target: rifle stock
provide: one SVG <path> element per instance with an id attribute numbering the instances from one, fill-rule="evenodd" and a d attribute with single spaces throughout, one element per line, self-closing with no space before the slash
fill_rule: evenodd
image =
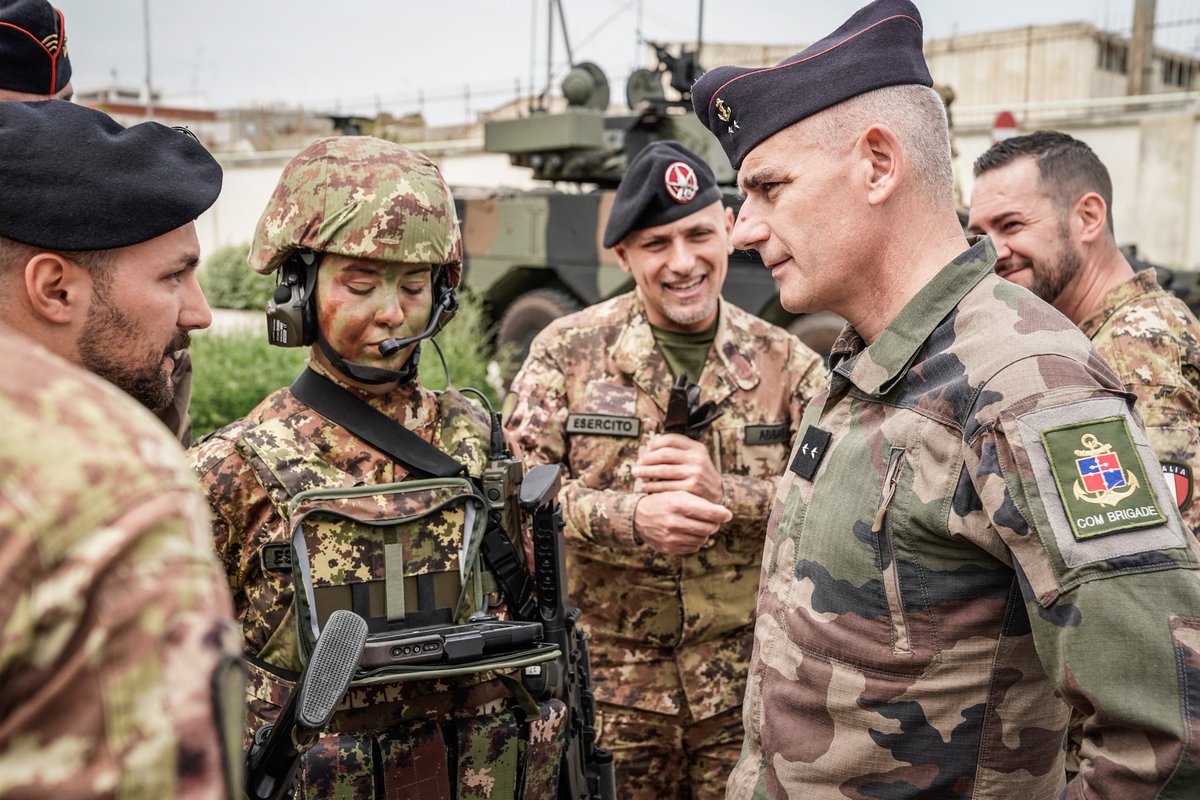
<path id="1" fill-rule="evenodd" d="M 261 727 L 255 732 L 253 744 L 247 758 L 245 796 L 251 800 L 279 800 L 289 795 L 304 752 L 312 746 L 340 703 L 359 664 L 367 636 L 367 623 L 351 611 L 338 610 L 333 612 L 320 634 L 311 657 L 275 722 Z"/>
<path id="2" fill-rule="evenodd" d="M 557 498 L 561 484 L 559 465 L 539 465 L 531 469 L 522 482 L 520 500 L 523 510 L 532 517 L 537 619 L 542 623 L 545 639 L 559 645 L 562 657 L 536 676 L 527 675 L 526 686 L 538 699 L 557 698 L 565 703 L 569 717 L 559 794 L 562 800 L 616 800 L 612 753 L 595 745 L 595 703 L 592 691 L 586 632 L 577 624 L 581 612 L 570 604 L 567 591 L 562 515 Z"/>

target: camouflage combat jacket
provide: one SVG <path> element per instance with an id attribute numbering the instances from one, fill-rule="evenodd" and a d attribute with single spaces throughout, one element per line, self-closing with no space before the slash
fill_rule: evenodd
<path id="1" fill-rule="evenodd" d="M 554 322 L 538 335 L 510 393 L 517 400 L 506 424 L 511 446 L 527 464 L 563 462 L 570 475 L 562 491 L 571 597 L 583 612 L 589 635 L 596 698 L 607 702 L 673 715 L 689 709 L 694 719 L 703 719 L 741 704 L 750 652 L 757 573 L 771 499 L 805 403 L 822 387 L 826 374 L 819 357 L 794 337 L 722 300 L 712 354 L 698 380 L 701 401 L 713 400 L 723 412 L 703 439 L 724 480 L 723 500 L 734 516 L 696 555 L 668 556 L 632 543 L 633 508 L 641 496 L 630 470 L 650 437 L 661 432 L 673 376 L 655 342 L 641 302 L 634 291 Z"/>
<path id="2" fill-rule="evenodd" d="M 225 565 L 250 670 L 248 737 L 256 727 L 275 718 L 301 668 L 293 601 L 294 582 L 290 562 L 279 555 L 292 539 L 281 511 L 298 491 L 319 487 L 377 485 L 405 480 L 405 469 L 343 428 L 318 415 L 285 388 L 269 396 L 245 418 L 212 434 L 191 450 L 192 460 L 215 513 L 214 544 Z M 494 679 L 495 672 L 462 677 L 353 687 L 316 747 L 306 755 L 299 781 L 298 798 L 407 796 L 416 791 L 432 800 L 450 800 L 449 786 L 458 783 L 457 800 L 512 797 L 504 782 L 518 771 L 510 763 L 507 777 L 498 781 L 496 772 L 517 756 L 519 726 L 508 689 Z M 471 475 L 480 476 L 486 462 L 489 428 L 485 415 L 456 391 L 436 393 L 418 386 L 407 386 L 378 396 L 353 390 L 361 399 L 464 464 Z M 459 731 L 457 781 L 447 781 L 444 722 Z M 446 531 L 446 558 L 457 560 L 463 532 Z M 496 744 L 475 754 L 467 751 L 484 738 Z M 556 763 L 526 767 L 558 773 Z M 311 368 L 342 384 L 336 376 L 311 363 Z M 442 525 L 435 514 L 428 524 Z"/>
<path id="3" fill-rule="evenodd" d="M 1050 800 L 1064 790 L 1063 744 L 1070 704 L 1086 711 L 1083 772 L 1066 788 L 1065 798 L 1195 797 L 1200 782 L 1200 548 L 1178 518 L 1158 465 L 1116 377 L 1071 322 L 1025 290 L 995 276 L 992 243 L 985 238 L 930 280 L 870 346 L 848 328 L 834 348 L 830 388 L 809 405 L 769 523 L 745 712 L 746 742 L 728 786 L 728 798 L 902 798 Z"/>
<path id="4" fill-rule="evenodd" d="M 1200 323 L 1182 301 L 1159 286 L 1154 270 L 1144 270 L 1108 292 L 1102 299 L 1099 308 L 1079 325 L 1116 372 L 1126 390 L 1136 395 L 1135 407 L 1142 418 L 1150 442 L 1162 465 L 1168 487 L 1172 489 L 1186 524 L 1200 537 L 1200 503 L 1193 502 L 1195 476 L 1200 473 L 1200 368 Z"/>
<path id="5" fill-rule="evenodd" d="M 221 721 L 241 725 L 238 650 L 229 595 L 210 548 L 208 511 L 179 448 L 152 416 L 123 392 L 82 372 L 0 325 L 0 414 L 4 424 L 0 439 L 0 796 L 13 799 L 76 798 L 227 798 L 233 778 L 227 767 L 240 767 L 239 740 L 231 753 L 221 747 Z M 237 694 L 218 699 L 214 689 L 226 685 Z"/>

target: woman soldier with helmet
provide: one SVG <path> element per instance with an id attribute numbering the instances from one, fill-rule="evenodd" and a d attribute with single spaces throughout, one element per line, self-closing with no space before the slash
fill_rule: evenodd
<path id="1" fill-rule="evenodd" d="M 461 241 L 452 197 L 437 167 L 420 153 L 369 136 L 320 139 L 289 162 L 258 224 L 248 260 L 257 273 L 281 272 L 268 314 L 270 340 L 285 346 L 312 345 L 308 369 L 297 384 L 271 394 L 243 419 L 214 432 L 190 452 L 213 509 L 216 551 L 227 569 L 250 669 L 248 735 L 276 717 L 311 649 L 311 636 L 338 602 L 366 617 L 373 631 L 385 626 L 463 622 L 488 586 L 474 567 L 471 528 L 480 513 L 450 481 L 411 480 L 431 474 L 386 454 L 339 423 L 337 413 L 313 411 L 311 393 L 375 411 L 439 450 L 473 479 L 481 476 L 488 456 L 489 420 L 457 391 L 434 392 L 420 385 L 416 368 L 421 340 L 432 335 L 452 317 L 461 271 Z M 304 759 L 297 784 L 297 798 L 406 796 L 474 798 L 555 797 L 557 753 L 537 749 L 561 738 L 561 704 L 536 705 L 500 668 L 447 677 L 432 671 L 411 680 L 412 664 L 408 679 L 396 679 L 396 670 L 376 669 L 372 679 L 356 681 L 328 729 Z M 397 534 L 396 520 L 416 520 Z M 373 542 L 390 541 L 376 553 Z"/>

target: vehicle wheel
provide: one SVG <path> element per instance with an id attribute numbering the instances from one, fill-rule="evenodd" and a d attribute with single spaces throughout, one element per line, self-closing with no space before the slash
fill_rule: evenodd
<path id="1" fill-rule="evenodd" d="M 528 353 L 533 338 L 552 321 L 580 309 L 581 305 L 573 296 L 560 289 L 537 289 L 518 296 L 506 309 L 499 320 L 496 337 L 497 352 L 505 388 L 509 385 Z"/>
<path id="2" fill-rule="evenodd" d="M 824 311 L 801 315 L 795 319 L 787 326 L 787 330 L 798 337 L 808 346 L 823 357 L 827 364 L 830 352 L 845 323 L 841 317 L 831 311 Z"/>

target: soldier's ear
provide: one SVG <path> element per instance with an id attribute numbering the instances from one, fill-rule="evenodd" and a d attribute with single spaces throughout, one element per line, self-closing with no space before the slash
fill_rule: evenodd
<path id="1" fill-rule="evenodd" d="M 30 258 L 24 269 L 24 286 L 31 309 L 36 316 L 50 323 L 68 325 L 79 320 L 88 310 L 94 291 L 92 275 L 87 269 L 59 254 L 50 252 L 41 252 Z"/>
<path id="2" fill-rule="evenodd" d="M 860 168 L 856 174 L 862 178 L 868 204 L 878 206 L 885 202 L 907 176 L 907 158 L 896 134 L 887 125 L 875 124 L 864 131 L 858 141 L 854 156 L 858 159 Z"/>
<path id="3" fill-rule="evenodd" d="M 627 252 L 623 243 L 617 243 L 612 249 L 614 254 L 621 269 L 627 273 L 632 275 L 632 270 L 627 258 Z"/>
<path id="4" fill-rule="evenodd" d="M 1087 192 L 1076 201 L 1073 211 L 1073 221 L 1078 227 L 1078 234 L 1082 242 L 1089 243 L 1093 242 L 1107 231 L 1107 206 L 1103 198 L 1097 192 Z"/>

